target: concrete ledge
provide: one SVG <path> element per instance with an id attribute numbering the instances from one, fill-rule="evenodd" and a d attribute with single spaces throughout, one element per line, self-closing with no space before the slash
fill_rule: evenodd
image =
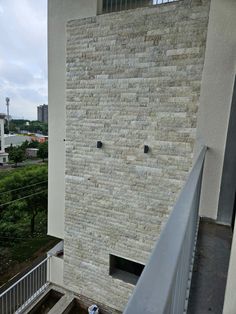
<path id="1" fill-rule="evenodd" d="M 52 284 L 51 283 L 42 295 L 41 293 L 40 297 L 35 300 L 23 313 L 26 314 L 30 312 L 47 294 L 50 290 L 53 290 L 62 294 L 64 294 L 63 295 L 59 301 L 54 305 L 48 313 L 49 314 L 61 314 L 67 309 L 70 304 L 72 304 L 73 300 L 76 299 L 83 308 L 87 308 L 92 304 L 97 304 L 100 309 L 101 314 L 121 314 L 121 312 L 115 309 L 110 308 L 94 300 L 88 298 L 81 295 L 76 294 L 59 286 Z"/>
<path id="2" fill-rule="evenodd" d="M 66 294 L 58 301 L 48 313 L 49 314 L 56 314 L 63 313 L 71 303 L 73 300 L 74 299 L 74 295 L 72 294 Z"/>

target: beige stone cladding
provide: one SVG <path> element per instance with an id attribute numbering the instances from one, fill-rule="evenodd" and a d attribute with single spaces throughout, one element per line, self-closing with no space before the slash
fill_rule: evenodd
<path id="1" fill-rule="evenodd" d="M 66 166 L 65 252 L 64 259 L 64 283 L 69 289 L 105 304 L 118 310 L 123 310 L 134 286 L 109 276 L 109 253 L 145 264 L 155 243 L 171 211 L 173 205 L 191 167 L 196 127 L 196 117 L 199 101 L 209 10 L 209 1 L 183 1 L 162 5 L 101 15 L 96 17 L 70 21 L 67 26 L 67 45 Z M 144 144 L 149 146 L 149 152 L 144 155 Z M 102 141 L 102 148 L 97 148 L 97 141 Z"/>

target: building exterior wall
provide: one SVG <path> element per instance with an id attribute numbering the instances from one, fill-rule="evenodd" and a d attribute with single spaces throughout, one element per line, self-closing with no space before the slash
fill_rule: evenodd
<path id="1" fill-rule="evenodd" d="M 8 153 L 5 153 L 5 142 L 4 127 L 5 119 L 4 121 L 5 116 L 4 114 L 0 114 L 0 164 L 3 164 L 8 162 Z"/>
<path id="2" fill-rule="evenodd" d="M 234 90 L 232 98 L 231 105 L 229 121 L 228 126 L 226 143 L 225 145 L 224 162 L 221 179 L 220 193 L 219 198 L 218 207 L 217 220 L 223 223 L 227 224 L 231 224 L 233 220 L 232 219 L 235 204 L 234 203 L 235 199 L 236 187 L 236 162 L 235 164 L 236 156 L 236 147 L 235 143 L 236 125 L 235 120 L 236 122 L 236 79 L 234 85 Z"/>
<path id="3" fill-rule="evenodd" d="M 0 153 L 4 153 L 5 151 L 5 145 L 4 130 L 4 118 L 0 118 Z"/>
<path id="4" fill-rule="evenodd" d="M 3 164 L 8 162 L 8 153 L 0 153 L 0 164 Z"/>
<path id="5" fill-rule="evenodd" d="M 48 223 L 48 234 L 63 239 L 64 235 L 64 220 L 65 198 L 65 130 L 65 72 L 66 66 L 65 55 L 66 37 L 65 30 L 67 21 L 72 19 L 84 17 L 95 16 L 97 12 L 97 3 L 93 0 L 48 0 L 48 62 L 49 66 L 48 71 L 48 88 L 49 110 L 49 173 Z"/>
<path id="6" fill-rule="evenodd" d="M 44 105 L 46 104 L 42 105 L 41 105 L 37 107 L 37 120 L 41 122 L 48 123 L 48 105 Z"/>
<path id="7" fill-rule="evenodd" d="M 26 156 L 29 157 L 33 157 L 31 158 L 37 157 L 38 153 L 38 150 L 40 149 L 34 148 L 27 148 L 26 151 Z"/>
<path id="8" fill-rule="evenodd" d="M 43 105 L 43 121 L 44 123 L 48 123 L 48 105 Z"/>
<path id="9" fill-rule="evenodd" d="M 42 108 L 43 107 L 39 106 L 37 108 L 37 120 L 42 122 L 42 118 L 43 120 L 42 115 Z"/>
<path id="10" fill-rule="evenodd" d="M 196 127 L 196 113 L 198 109 L 208 21 L 209 1 L 192 1 L 181 1 L 162 6 L 137 9 L 68 22 L 67 61 L 66 154 L 66 197 L 64 257 L 64 283 L 69 289 L 119 310 L 123 309 L 133 289 L 132 285 L 109 276 L 109 253 L 145 264 L 191 167 Z M 96 141 L 102 141 L 103 145 L 101 149 L 96 148 Z M 144 144 L 151 148 L 146 155 L 143 151 Z"/>
<path id="11" fill-rule="evenodd" d="M 9 134 L 5 136 L 5 148 L 7 147 L 14 146 L 18 146 L 22 145 L 25 141 L 31 142 L 32 138 L 31 136 L 23 135 L 13 135 Z"/>
<path id="12" fill-rule="evenodd" d="M 209 24 L 207 38 L 205 61 L 202 83 L 200 101 L 200 107 L 198 112 L 197 135 L 197 142 L 205 144 L 209 147 L 206 157 L 203 176 L 202 193 L 200 208 L 200 215 L 216 219 L 217 215 L 223 166 L 226 141 L 232 98 L 234 79 L 236 68 L 236 34 L 235 36 L 236 22 L 235 16 L 236 8 L 236 2 L 233 0 L 220 1 L 222 0 L 212 0 L 209 18 Z"/>

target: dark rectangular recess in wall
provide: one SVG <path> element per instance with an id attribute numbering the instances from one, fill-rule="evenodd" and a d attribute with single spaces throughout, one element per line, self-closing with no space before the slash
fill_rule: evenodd
<path id="1" fill-rule="evenodd" d="M 110 254 L 110 263 L 109 274 L 113 277 L 124 281 L 135 285 L 137 282 L 145 266 L 144 265 L 124 258 Z"/>

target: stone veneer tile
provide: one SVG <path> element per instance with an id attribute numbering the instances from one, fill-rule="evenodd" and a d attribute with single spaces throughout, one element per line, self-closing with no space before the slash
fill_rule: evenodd
<path id="1" fill-rule="evenodd" d="M 191 167 L 196 126 L 208 20 L 209 1 L 181 1 L 170 4 L 115 13 L 84 19 L 70 21 L 67 26 L 68 37 L 67 44 L 67 66 L 66 177 L 65 246 L 64 281 L 66 286 L 74 291 L 122 311 L 132 291 L 133 286 L 109 276 L 109 252 L 141 263 L 145 263 L 171 211 L 173 205 Z M 102 149 L 97 149 L 95 143 L 100 140 L 104 143 Z M 147 155 L 143 153 L 143 145 L 149 145 L 150 149 Z"/>

